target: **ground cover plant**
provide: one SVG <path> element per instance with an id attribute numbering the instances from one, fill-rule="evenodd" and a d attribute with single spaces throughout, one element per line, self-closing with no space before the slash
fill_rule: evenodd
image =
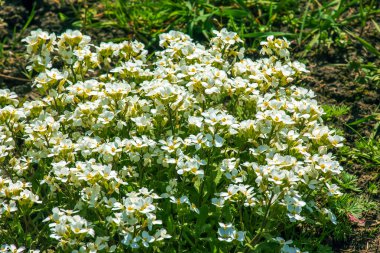
<path id="1" fill-rule="evenodd" d="M 138 250 L 164 252 L 196 252 L 265 251 L 269 249 L 285 252 L 299 251 L 290 239 L 301 243 L 303 238 L 296 233 L 312 233 L 317 227 L 327 231 L 331 224 L 336 224 L 337 220 L 332 210 L 337 197 L 342 195 L 333 179 L 342 172 L 342 168 L 330 152 L 332 148 L 342 146 L 342 138 L 324 125 L 321 118 L 323 111 L 317 104 L 312 91 L 292 85 L 294 79 L 306 72 L 305 65 L 289 58 L 288 41 L 270 36 L 262 44 L 261 53 L 264 57 L 254 60 L 245 57 L 241 39 L 234 33 L 224 29 L 215 32 L 209 47 L 194 43 L 188 35 L 174 31 L 160 35 L 160 45 L 165 49 L 155 53 L 154 61 L 148 61 L 144 45 L 138 42 L 102 43 L 98 46 L 91 44 L 91 38 L 77 31 L 68 31 L 58 36 L 37 30 L 25 39 L 30 60 L 29 69 L 39 73 L 33 82 L 42 99 L 22 102 L 8 90 L 2 90 L 1 127 L 2 132 L 1 237 L 7 243 L 2 246 L 6 251 L 22 245 L 32 250 L 78 251 L 83 252 Z M 299 245 L 305 248 L 315 249 L 316 245 Z"/>
<path id="2" fill-rule="evenodd" d="M 317 224 L 312 234 L 302 238 L 298 238 L 295 245 L 311 252 L 376 252 L 379 248 L 380 230 L 379 215 L 379 128 L 378 119 L 379 90 L 378 53 L 380 48 L 378 43 L 379 25 L 379 3 L 375 1 L 225 1 L 123 1 L 41 0 L 35 1 L 7 0 L 0 3 L 0 85 L 17 93 L 21 102 L 41 99 L 35 88 L 31 89 L 30 81 L 36 72 L 29 72 L 26 68 L 25 48 L 22 39 L 29 35 L 31 30 L 41 27 L 60 34 L 68 28 L 80 29 L 92 37 L 91 43 L 98 45 L 105 41 L 118 42 L 137 39 L 143 42 L 149 51 L 147 58 L 151 61 L 154 57 L 154 52 L 162 49 L 159 45 L 159 35 L 172 29 L 183 31 L 206 46 L 214 35 L 212 31 L 224 27 L 234 31 L 245 40 L 246 58 L 258 59 L 260 41 L 271 35 L 287 37 L 292 44 L 290 58 L 302 60 L 311 72 L 298 76 L 293 84 L 313 90 L 325 113 L 322 117 L 325 122 L 340 135 L 345 135 L 345 146 L 334 152 L 346 171 L 333 179 L 345 194 L 331 204 L 338 221 L 337 225 L 323 229 Z M 297 234 L 301 231 L 297 227 L 293 233 Z M 22 241 L 18 246 L 29 246 Z M 315 245 L 309 248 L 305 245 Z"/>

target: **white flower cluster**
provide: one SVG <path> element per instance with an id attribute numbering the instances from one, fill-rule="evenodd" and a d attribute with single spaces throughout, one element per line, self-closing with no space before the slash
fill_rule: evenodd
<path id="1" fill-rule="evenodd" d="M 52 232 L 51 237 L 59 241 L 58 245 L 63 244 L 73 244 L 75 247 L 78 242 L 81 243 L 86 236 L 90 236 L 94 237 L 94 231 L 89 223 L 85 219 L 78 215 L 72 215 L 79 211 L 65 210 L 57 208 L 53 208 L 51 216 L 43 221 L 53 221 L 49 225 Z"/>
<path id="2" fill-rule="evenodd" d="M 20 253 L 25 251 L 25 247 L 23 247 L 17 248 L 14 244 L 10 245 L 6 244 L 4 244 L 0 246 L 0 252 L 5 253 Z"/>
<path id="3" fill-rule="evenodd" d="M 290 245 L 294 242 L 291 240 L 286 241 L 281 237 L 276 237 L 275 239 L 280 245 L 281 246 L 280 253 L 308 253 L 306 252 L 302 252 L 299 248 L 295 247 L 293 247 Z"/>
<path id="4" fill-rule="evenodd" d="M 31 209 L 42 205 L 50 228 L 51 248 L 83 252 L 114 251 L 129 247 L 134 248 L 164 245 L 172 237 L 174 243 L 182 243 L 183 227 L 197 225 L 191 219 L 200 213 L 198 207 L 208 206 L 215 209 L 230 207 L 232 215 L 240 216 L 233 225 L 228 217 L 212 217 L 215 221 L 226 220 L 227 224 L 219 223 L 219 228 L 215 227 L 215 235 L 223 242 L 250 242 L 252 237 L 259 238 L 264 228 L 248 224 L 246 211 L 266 221 L 271 214 L 293 222 L 302 222 L 307 218 L 334 217 L 320 199 L 340 195 L 339 189 L 330 180 L 343 170 L 328 150 L 341 146 L 342 138 L 323 125 L 321 118 L 323 111 L 314 99 L 313 92 L 291 84 L 298 76 L 307 71 L 302 63 L 290 60 L 287 41 L 270 37 L 263 43 L 261 53 L 267 57 L 255 60 L 245 58 L 241 39 L 235 34 L 224 29 L 216 33 L 209 48 L 193 42 L 189 36 L 175 31 L 160 35 L 160 45 L 165 49 L 155 53 L 153 62 L 140 42 L 102 43 L 98 46 L 91 44 L 91 39 L 78 31 L 68 31 L 58 36 L 38 30 L 25 39 L 30 60 L 29 70 L 38 72 L 33 84 L 41 92 L 41 99 L 20 103 L 15 94 L 7 90 L 0 90 L 1 153 L 0 184 L 0 220 L 26 206 Z M 168 216 L 173 223 L 167 228 Z M 245 230 L 239 232 L 235 226 Z M 277 233 L 275 226 L 272 232 Z"/>
<path id="5" fill-rule="evenodd" d="M 218 235 L 219 237 L 217 238 L 221 241 L 231 242 L 235 240 L 242 242 L 244 241 L 245 233 L 246 232 L 240 231 L 236 231 L 236 230 L 232 224 L 230 222 L 229 224 L 219 223 Z"/>

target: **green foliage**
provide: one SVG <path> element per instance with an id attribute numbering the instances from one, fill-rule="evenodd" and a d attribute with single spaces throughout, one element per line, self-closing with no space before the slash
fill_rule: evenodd
<path id="1" fill-rule="evenodd" d="M 341 105 L 339 106 L 335 105 L 331 105 L 325 104 L 326 105 L 322 105 L 322 107 L 325 113 L 323 116 L 323 119 L 327 121 L 330 121 L 336 118 L 338 118 L 344 115 L 348 114 L 351 109 L 349 106 L 345 105 Z"/>
<path id="2" fill-rule="evenodd" d="M 361 37 L 362 30 L 359 34 L 346 28 L 356 22 L 363 30 L 369 19 L 378 27 L 377 23 L 373 19 L 379 12 L 376 1 L 365 1 L 360 0 L 344 1 L 300 1 L 290 0 L 282 1 L 278 0 L 272 1 L 259 0 L 255 1 L 231 0 L 196 0 L 192 1 L 184 0 L 177 1 L 171 0 L 145 0 L 141 1 L 107 0 L 102 0 L 102 6 L 105 6 L 104 16 L 100 19 L 93 15 L 85 15 L 77 16 L 80 21 L 75 24 L 83 26 L 88 25 L 94 28 L 108 28 L 117 27 L 136 37 L 151 46 L 157 41 L 157 34 L 173 29 L 183 31 L 198 40 L 209 40 L 212 30 L 226 27 L 230 30 L 237 32 L 242 38 L 246 38 L 249 45 L 255 46 L 257 42 L 255 39 L 272 35 L 282 36 L 295 39 L 303 51 L 304 55 L 312 50 L 319 50 L 329 48 L 333 45 L 337 46 L 346 47 L 352 39 L 363 45 L 365 49 L 377 56 L 380 54 L 375 47 Z M 99 4 L 92 4 L 86 12 L 96 14 L 99 10 Z"/>
<path id="3" fill-rule="evenodd" d="M 353 131 L 357 135 L 358 139 L 354 144 L 354 148 L 345 147 L 341 149 L 341 155 L 346 158 L 347 161 L 353 160 L 364 166 L 364 168 L 371 169 L 378 171 L 380 163 L 380 146 L 379 131 L 380 127 L 379 114 L 374 112 L 373 114 L 350 123 L 346 124 L 349 130 Z M 375 120 L 376 122 L 369 137 L 365 137 L 360 134 L 355 128 L 360 127 L 361 124 L 373 122 Z"/>
<path id="4" fill-rule="evenodd" d="M 338 179 L 337 177 L 336 180 L 339 186 L 347 190 L 353 191 L 355 192 L 359 192 L 361 191 L 357 184 L 358 178 L 354 175 L 346 172 L 342 172 Z"/>
<path id="5" fill-rule="evenodd" d="M 357 226 L 359 225 L 364 226 L 365 221 L 362 217 L 369 212 L 377 210 L 378 204 L 370 199 L 369 197 L 363 194 L 359 198 L 356 193 L 354 194 L 345 194 L 332 203 L 334 207 L 334 211 L 336 212 L 339 223 L 334 228 L 330 228 L 331 233 L 334 240 L 341 241 L 346 241 L 352 236 L 353 226 Z"/>
<path id="6" fill-rule="evenodd" d="M 359 218 L 365 213 L 366 213 L 371 210 L 375 210 L 377 207 L 377 203 L 372 201 L 367 197 L 362 196 L 361 198 L 357 198 L 357 196 L 352 194 L 344 194 L 344 195 L 335 201 L 334 205 L 337 211 L 337 214 L 341 216 L 347 216 L 347 214 L 351 214 L 356 217 Z"/>
<path id="7" fill-rule="evenodd" d="M 369 193 L 376 196 L 377 195 L 379 194 L 379 187 L 377 183 L 375 182 L 370 182 L 368 186 L 368 190 L 367 188 L 368 193 Z"/>

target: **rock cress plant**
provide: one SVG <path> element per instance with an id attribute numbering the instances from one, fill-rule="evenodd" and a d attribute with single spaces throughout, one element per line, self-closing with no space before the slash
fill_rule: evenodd
<path id="1" fill-rule="evenodd" d="M 193 42 L 189 36 L 175 31 L 160 35 L 160 45 L 164 49 L 151 56 L 140 42 L 102 43 L 98 46 L 91 44 L 91 38 L 78 31 L 68 31 L 58 36 L 39 30 L 33 32 L 25 40 L 30 61 L 28 70 L 37 74 L 32 83 L 42 96 L 34 101 L 24 101 L 8 90 L 0 90 L 1 153 L 0 184 L 0 224 L 1 252 L 20 252 L 26 249 L 32 252 L 51 250 L 59 252 L 122 252 L 126 251 L 147 252 L 229 252 L 233 250 L 251 251 L 264 242 L 274 243 L 274 249 L 283 252 L 302 252 L 282 237 L 297 240 L 294 229 L 303 232 L 317 224 L 337 223 L 326 201 L 341 194 L 332 180 L 342 169 L 329 150 L 341 146 L 342 138 L 323 125 L 321 118 L 323 111 L 317 104 L 312 91 L 291 84 L 296 78 L 307 71 L 302 63 L 290 60 L 288 40 L 269 37 L 262 43 L 261 58 L 254 60 L 245 57 L 241 39 L 234 33 L 223 30 L 216 32 L 208 48 Z"/>

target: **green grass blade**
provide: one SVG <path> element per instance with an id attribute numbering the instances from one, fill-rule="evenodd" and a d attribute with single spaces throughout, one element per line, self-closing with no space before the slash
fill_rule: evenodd
<path id="1" fill-rule="evenodd" d="M 359 41 L 368 51 L 378 56 L 380 56 L 380 52 L 373 46 L 368 42 L 362 38 L 358 36 L 347 30 L 346 31 L 347 35 L 348 34 L 352 37 Z"/>
<path id="2" fill-rule="evenodd" d="M 243 34 L 242 37 L 245 38 L 259 38 L 266 37 L 271 35 L 278 36 L 285 36 L 291 38 L 297 37 L 295 36 L 297 35 L 293 33 L 281 32 L 253 32 L 255 33 L 251 33 Z"/>
<path id="3" fill-rule="evenodd" d="M 311 0 L 309 0 L 306 5 L 306 9 L 302 18 L 302 22 L 300 30 L 300 33 L 298 39 L 298 45 L 300 45 L 302 41 L 302 36 L 304 29 L 307 15 L 309 11 L 309 8 Z"/>
<path id="4" fill-rule="evenodd" d="M 377 22 L 372 19 L 373 20 L 371 20 L 375 27 L 378 33 L 380 33 L 380 27 L 377 23 Z"/>
<path id="5" fill-rule="evenodd" d="M 23 34 L 24 30 L 25 31 L 32 21 L 36 13 L 35 11 L 37 2 L 34 2 L 33 5 L 31 12 L 27 20 L 20 33 L 21 34 Z"/>
<path id="6" fill-rule="evenodd" d="M 350 123 L 347 124 L 350 126 L 354 126 L 362 123 L 367 122 L 371 120 L 375 119 L 375 115 L 371 115 L 366 117 L 365 117 Z"/>

